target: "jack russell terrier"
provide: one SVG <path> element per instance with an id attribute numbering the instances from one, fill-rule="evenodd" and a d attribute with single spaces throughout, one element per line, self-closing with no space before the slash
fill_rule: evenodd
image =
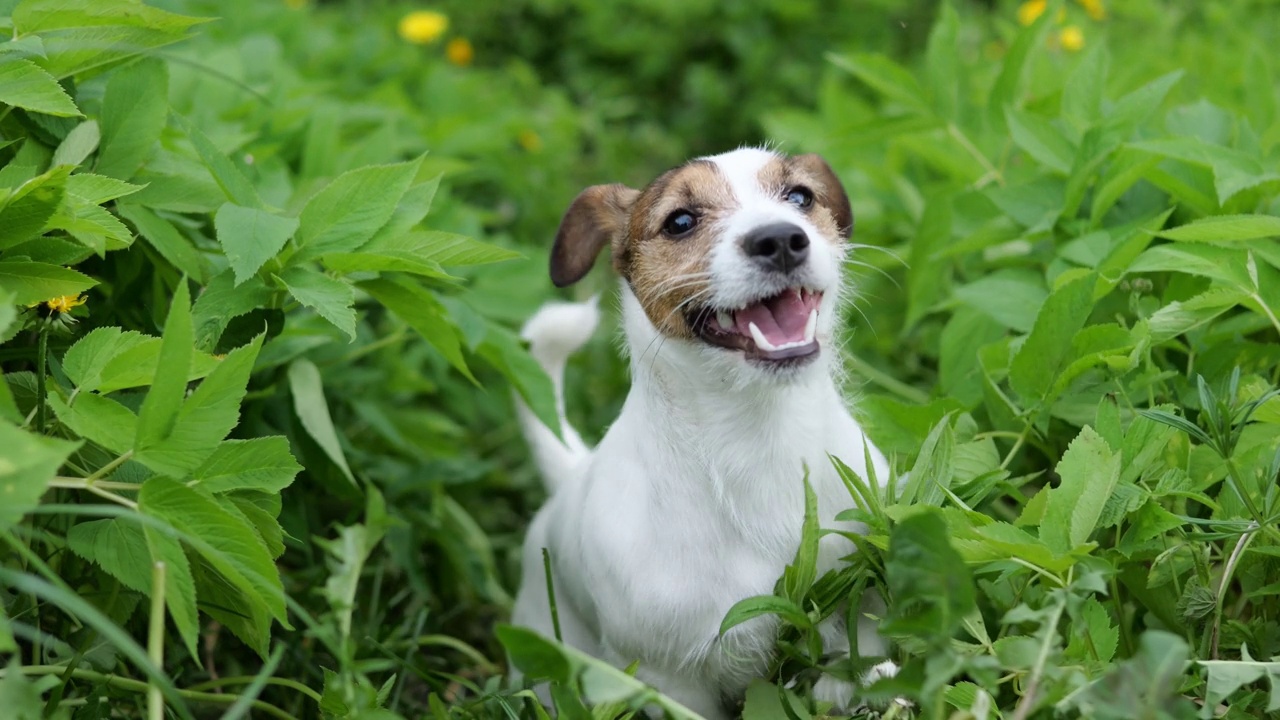
<path id="1" fill-rule="evenodd" d="M 774 653 L 778 624 L 773 616 L 758 617 L 719 636 L 720 623 L 736 601 L 771 592 L 801 542 L 805 467 L 818 500 L 820 527 L 864 532 L 866 528 L 834 519 L 854 501 L 827 457 L 834 454 L 866 479 L 868 456 L 881 483 L 888 477 L 889 466 L 848 411 L 837 382 L 842 273 L 853 225 L 850 201 L 830 166 L 817 155 L 786 156 L 762 149 L 741 149 L 692 161 L 665 173 L 641 191 L 618 184 L 589 187 L 574 200 L 563 219 L 551 252 L 550 273 L 555 286 L 566 287 L 585 276 L 606 244 L 621 278 L 621 304 L 633 383 L 620 415 L 596 449 L 588 448 L 563 416 L 563 378 L 567 357 L 589 339 L 598 319 L 595 303 L 547 305 L 528 321 L 523 332 L 532 354 L 553 380 L 562 428 L 561 440 L 521 405 L 520 419 L 550 496 L 530 526 L 523 550 L 523 575 L 512 622 L 554 637 L 541 550 L 548 548 L 563 642 L 621 668 L 639 660 L 638 678 L 710 720 L 726 719 L 752 679 L 764 676 Z M 817 697 L 847 709 L 857 687 L 826 675 L 813 689 Z M 820 544 L 819 577 L 855 548 L 838 534 L 826 534 Z M 827 653 L 848 653 L 847 631 L 839 612 L 820 627 Z M 885 644 L 864 611 L 857 627 L 859 649 L 867 656 L 884 656 Z M 896 673 L 896 665 L 883 661 L 863 682 Z"/>

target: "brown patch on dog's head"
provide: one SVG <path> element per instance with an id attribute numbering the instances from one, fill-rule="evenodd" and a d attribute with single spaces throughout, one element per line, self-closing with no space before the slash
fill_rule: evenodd
<path id="1" fill-rule="evenodd" d="M 576 198 L 564 216 L 551 255 L 551 278 L 558 287 L 568 286 L 586 276 L 605 243 L 611 245 L 613 267 L 629 284 L 650 320 L 665 336 L 693 338 L 686 313 L 702 309 L 711 284 L 710 269 L 712 251 L 730 217 L 742 205 L 722 167 L 713 159 L 697 159 L 664 173 L 640 191 L 616 184 L 589 187 Z M 812 192 L 813 204 L 803 212 L 826 241 L 839 246 L 851 236 L 853 219 L 849 202 L 841 183 L 827 164 L 819 155 L 774 156 L 758 167 L 751 181 L 758 186 L 761 197 L 781 201 L 797 186 Z M 673 233 L 669 223 L 680 212 L 692 215 L 695 224 L 685 232 Z"/>

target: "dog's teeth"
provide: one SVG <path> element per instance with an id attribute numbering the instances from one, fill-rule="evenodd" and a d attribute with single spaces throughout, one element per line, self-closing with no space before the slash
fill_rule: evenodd
<path id="1" fill-rule="evenodd" d="M 749 331 L 758 349 L 768 352 L 776 351 L 778 348 L 771 344 L 760 330 L 756 324 L 753 322 L 749 324 Z"/>
<path id="2" fill-rule="evenodd" d="M 731 330 L 734 326 L 733 314 L 725 311 L 718 311 L 716 317 L 716 318 L 721 330 Z"/>
<path id="3" fill-rule="evenodd" d="M 807 344 L 814 341 L 816 334 L 816 328 L 818 313 L 818 311 L 815 307 L 810 313 L 805 327 L 804 336 L 804 342 Z"/>

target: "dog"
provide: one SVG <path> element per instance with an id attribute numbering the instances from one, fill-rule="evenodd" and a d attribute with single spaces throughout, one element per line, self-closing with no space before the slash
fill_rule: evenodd
<path id="1" fill-rule="evenodd" d="M 827 456 L 831 454 L 868 479 L 867 457 L 881 483 L 889 476 L 888 464 L 851 415 L 839 388 L 839 353 L 835 344 L 843 291 L 842 270 L 854 224 L 849 198 L 831 167 L 818 155 L 787 156 L 767 149 L 745 148 L 688 162 L 659 176 L 642 191 L 618 184 L 588 187 L 570 204 L 557 233 L 550 258 L 550 279 L 561 288 L 584 278 L 607 244 L 618 276 L 632 384 L 619 416 L 596 448 L 590 449 L 564 418 L 563 381 L 567 358 L 590 338 L 598 319 L 597 303 L 551 303 L 539 310 L 522 329 L 531 353 L 552 379 L 563 433 L 558 437 L 520 403 L 519 418 L 550 497 L 533 519 L 522 553 L 522 577 L 512 623 L 554 636 L 542 549 L 548 550 L 563 642 L 621 668 L 639 660 L 637 677 L 708 720 L 726 719 L 752 679 L 765 675 L 775 648 L 778 624 L 772 616 L 757 617 L 720 636 L 720 623 L 736 601 L 770 592 L 799 547 L 805 503 L 804 472 L 817 495 L 820 526 L 865 532 L 866 528 L 834 519 L 854 502 Z M 836 567 L 855 547 L 839 534 L 827 534 L 820 543 L 819 574 Z M 815 696 L 847 709 L 858 687 L 825 675 L 814 687 Z M 883 657 L 886 647 L 869 615 L 873 603 L 859 616 L 858 645 L 863 655 Z M 848 634 L 840 617 L 820 625 L 826 652 L 849 653 Z M 897 672 L 888 660 L 872 668 L 863 683 Z"/>

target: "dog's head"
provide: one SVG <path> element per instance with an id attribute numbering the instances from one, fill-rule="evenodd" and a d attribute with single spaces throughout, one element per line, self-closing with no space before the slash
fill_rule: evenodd
<path id="1" fill-rule="evenodd" d="M 603 246 L 610 244 L 614 266 L 627 282 L 654 331 L 707 357 L 778 371 L 805 366 L 819 355 L 821 345 L 831 339 L 841 277 L 841 266 L 853 225 L 852 209 L 843 187 L 826 162 L 817 155 L 787 156 L 760 149 L 741 149 L 725 154 L 697 159 L 666 172 L 640 191 L 618 184 L 589 187 L 574 200 L 562 221 L 551 256 L 551 276 L 556 286 L 565 287 L 586 276 Z"/>

